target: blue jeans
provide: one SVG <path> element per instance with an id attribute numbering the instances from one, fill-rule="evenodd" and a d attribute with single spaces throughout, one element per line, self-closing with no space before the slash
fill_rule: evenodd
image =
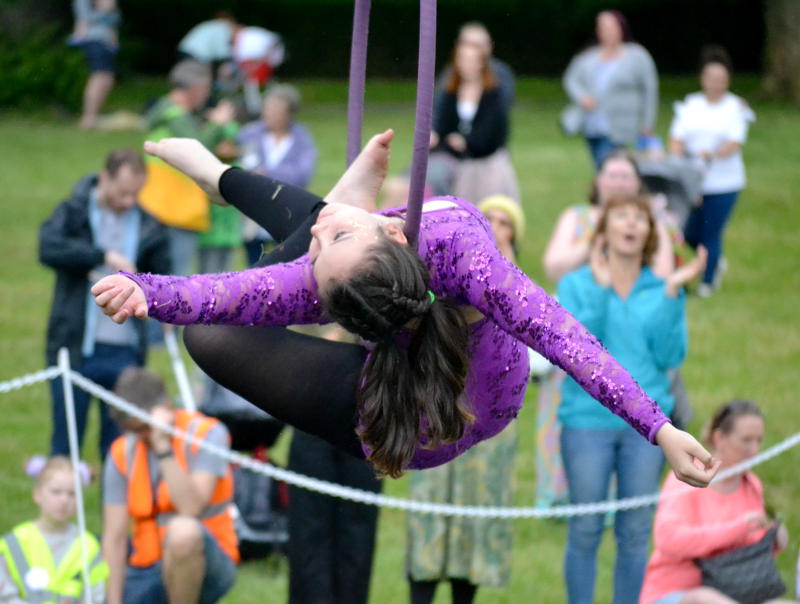
<path id="1" fill-rule="evenodd" d="M 236 578 L 236 567 L 234 563 L 222 549 L 208 531 L 204 527 L 203 534 L 206 571 L 204 576 L 199 600 L 200 604 L 212 604 L 220 600 L 232 587 Z M 162 576 L 162 566 L 161 561 L 147 567 L 139 567 L 127 566 L 123 598 L 124 604 L 168 604 L 166 590 Z"/>
<path id="2" fill-rule="evenodd" d="M 571 503 L 585 503 L 606 500 L 612 473 L 617 475 L 617 498 L 624 498 L 653 493 L 658 490 L 664 459 L 661 449 L 649 443 L 631 428 L 615 430 L 580 429 L 564 427 L 561 434 L 561 451 L 567 478 Z M 649 507 L 616 512 L 614 529 L 617 551 L 614 574 L 614 604 L 637 603 L 645 572 L 653 509 Z M 591 604 L 594 600 L 597 550 L 603 535 L 605 514 L 570 517 L 565 563 L 565 579 L 570 604 Z"/>
<path id="3" fill-rule="evenodd" d="M 104 388 L 112 390 L 119 376 L 128 366 L 139 365 L 137 350 L 129 346 L 96 344 L 94 354 L 83 358 L 81 364 L 73 369 Z M 51 455 L 69 455 L 69 447 L 66 412 L 62 379 L 51 380 L 52 415 Z M 100 459 L 104 459 L 112 443 L 121 433 L 119 428 L 109 415 L 107 406 L 100 402 L 100 441 L 99 445 Z M 91 400 L 90 395 L 83 389 L 73 386 L 73 392 L 79 445 L 81 449 Z"/>
<path id="4" fill-rule="evenodd" d="M 699 245 L 705 246 L 708 251 L 708 261 L 703 277 L 703 283 L 712 284 L 719 259 L 722 255 L 722 237 L 724 229 L 738 198 L 739 191 L 725 193 L 704 195 L 701 205 L 693 209 L 685 227 L 684 235 L 688 244 L 695 248 Z"/>
<path id="5" fill-rule="evenodd" d="M 594 164 L 596 171 L 599 170 L 601 163 L 606 156 L 617 149 L 621 148 L 622 146 L 612 141 L 608 137 L 602 136 L 598 136 L 596 137 L 586 137 L 587 144 L 589 148 Z"/>

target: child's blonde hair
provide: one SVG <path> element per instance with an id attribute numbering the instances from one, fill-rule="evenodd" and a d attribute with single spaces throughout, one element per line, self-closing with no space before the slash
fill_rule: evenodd
<path id="1" fill-rule="evenodd" d="M 35 480 L 35 485 L 37 488 L 42 486 L 52 474 L 62 471 L 71 473 L 74 472 L 74 468 L 69 458 L 65 456 L 53 456 L 46 460 L 41 468 L 36 472 L 32 474 Z"/>

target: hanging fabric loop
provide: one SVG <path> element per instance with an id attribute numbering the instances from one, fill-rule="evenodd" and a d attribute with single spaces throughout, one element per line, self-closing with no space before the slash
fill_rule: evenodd
<path id="1" fill-rule="evenodd" d="M 420 0 L 419 48 L 415 124 L 407 215 L 404 232 L 412 246 L 417 242 L 427 172 L 434 89 L 436 38 L 436 0 Z M 364 107 L 366 66 L 371 0 L 356 0 L 354 10 L 348 100 L 347 166 L 349 166 L 360 152 Z"/>
<path id="2" fill-rule="evenodd" d="M 348 95 L 348 125 L 346 165 L 350 165 L 360 152 L 362 134 L 365 92 L 365 80 L 371 0 L 356 0 L 354 10 Z"/>
<path id="3" fill-rule="evenodd" d="M 416 106 L 416 117 L 407 214 L 404 232 L 411 245 L 415 245 L 418 237 L 427 170 L 430 137 L 432 122 L 432 107 L 433 103 L 436 43 L 436 0 L 420 0 L 419 55 Z"/>

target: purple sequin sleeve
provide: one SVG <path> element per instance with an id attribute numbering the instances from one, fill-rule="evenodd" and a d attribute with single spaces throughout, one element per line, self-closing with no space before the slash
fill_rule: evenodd
<path id="1" fill-rule="evenodd" d="M 450 297 L 464 300 L 492 319 L 504 330 L 541 354 L 564 370 L 594 398 L 623 419 L 652 443 L 659 428 L 668 420 L 655 401 L 650 398 L 623 367 L 610 355 L 590 332 L 541 288 L 534 283 L 519 269 L 505 259 L 495 246 L 483 224 L 475 220 L 464 223 L 454 235 L 449 251 L 450 257 L 437 265 L 439 281 Z"/>
<path id="2" fill-rule="evenodd" d="M 306 324 L 323 322 L 322 309 L 316 294 L 317 289 L 308 256 L 291 262 L 237 272 L 191 276 L 187 277 L 123 273 L 141 286 L 147 299 L 149 317 L 162 322 L 181 325 L 198 323 L 249 326 Z"/>

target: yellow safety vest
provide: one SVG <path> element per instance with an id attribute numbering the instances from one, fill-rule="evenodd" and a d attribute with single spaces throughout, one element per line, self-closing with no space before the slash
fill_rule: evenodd
<path id="1" fill-rule="evenodd" d="M 83 576 L 82 549 L 80 540 L 76 537 L 57 568 L 51 551 L 43 535 L 33 522 L 27 522 L 17 526 L 0 541 L 0 555 L 4 555 L 8 570 L 19 591 L 20 597 L 33 604 L 63 604 L 67 602 L 79 604 L 83 593 Z M 100 545 L 95 537 L 87 532 L 84 537 L 89 567 L 89 582 L 93 586 L 108 579 L 109 569 L 101 557 Z"/>

